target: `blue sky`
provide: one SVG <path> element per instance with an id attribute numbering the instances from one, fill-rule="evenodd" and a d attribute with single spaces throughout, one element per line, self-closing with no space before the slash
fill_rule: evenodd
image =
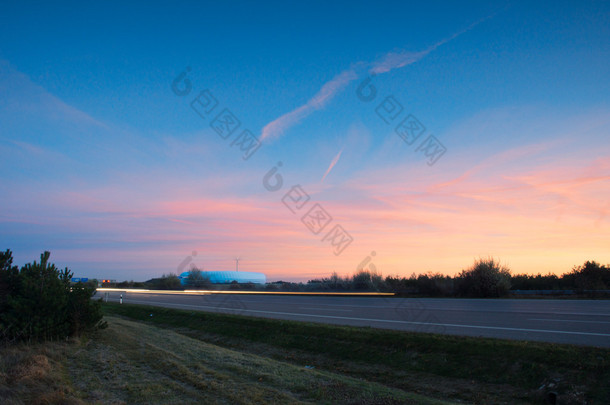
<path id="1" fill-rule="evenodd" d="M 0 185 L 0 249 L 11 248 L 19 264 L 35 259 L 42 250 L 51 250 L 55 262 L 84 276 L 142 280 L 175 270 L 195 250 L 194 264 L 214 271 L 232 267 L 232 257 L 243 256 L 242 269 L 265 272 L 273 279 L 306 279 L 336 272 L 349 275 L 375 250 L 374 268 L 385 274 L 407 275 L 429 271 L 455 274 L 477 257 L 491 255 L 502 259 L 516 272 L 564 272 L 587 259 L 610 262 L 608 251 L 610 88 L 610 6 L 608 2 L 416 2 L 266 2 L 254 5 L 248 2 L 153 2 L 45 3 L 21 2 L 0 5 Z M 301 221 L 302 214 L 317 202 L 334 218 L 327 228 L 314 235 Z M 227 107 L 242 124 L 226 141 L 210 128 L 210 120 Z M 281 202 L 284 195 L 297 183 L 311 196 L 303 212 L 293 213 Z M 206 88 L 220 103 L 207 120 L 196 114 L 189 103 Z M 246 128 L 263 143 L 249 160 L 243 160 L 233 141 Z M 426 129 L 411 146 L 394 129 L 411 113 Z M 337 224 L 353 239 L 338 255 L 323 237 Z M 433 165 L 417 146 L 431 134 L 447 150 Z M 261 180 L 280 161 L 282 189 L 268 192 Z M 187 96 L 177 96 L 170 85 L 185 69 L 193 89 Z M 369 102 L 358 97 L 358 86 L 370 76 L 377 95 Z M 399 113 L 387 123 L 378 115 L 388 96 Z"/>

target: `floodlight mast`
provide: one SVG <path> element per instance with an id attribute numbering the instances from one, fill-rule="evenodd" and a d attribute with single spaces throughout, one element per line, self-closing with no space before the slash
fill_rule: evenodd
<path id="1" fill-rule="evenodd" d="M 238 256 L 236 259 L 235 257 L 236 265 L 236 272 L 238 272 L 238 264 L 240 259 Z"/>

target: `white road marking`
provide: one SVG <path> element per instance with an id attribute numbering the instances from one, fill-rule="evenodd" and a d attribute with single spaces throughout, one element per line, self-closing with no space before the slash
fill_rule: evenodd
<path id="1" fill-rule="evenodd" d="M 424 302 L 418 299 L 414 299 L 402 303 L 398 301 L 395 306 L 379 305 L 367 305 L 345 304 L 325 304 L 325 306 L 347 307 L 375 309 L 403 309 L 406 311 L 411 309 L 437 311 L 458 311 L 481 312 L 496 312 L 522 314 L 524 313 L 535 314 L 564 315 L 587 316 L 593 316 L 610 317 L 610 313 L 561 312 L 548 312 L 540 310 L 536 311 L 528 311 L 524 309 L 514 308 L 516 309 L 487 309 L 468 307 L 443 308 L 431 307 Z M 245 300 L 241 299 L 241 302 L 260 303 L 263 301 L 255 300 Z M 410 304 L 422 304 L 416 308 L 410 308 Z M 288 303 L 288 305 L 298 305 L 296 304 Z"/>
<path id="2" fill-rule="evenodd" d="M 306 307 L 299 307 L 299 309 L 310 310 L 317 310 L 332 311 L 351 312 L 353 312 L 353 310 L 340 309 L 330 308 L 324 308 Z"/>
<path id="3" fill-rule="evenodd" d="M 323 304 L 328 307 L 333 306 L 368 308 L 374 309 L 414 310 L 427 311 L 458 311 L 498 313 L 521 314 L 567 315 L 584 316 L 610 317 L 610 313 L 570 312 L 548 312 L 543 310 L 529 311 L 524 308 L 498 309 L 477 308 L 470 306 L 461 306 L 457 305 L 452 308 L 440 308 L 428 306 L 434 301 L 439 302 L 439 299 L 405 299 L 408 301 L 397 302 L 396 306 L 378 305 L 332 304 Z M 101 292 L 107 291 L 114 292 L 118 292 L 122 291 L 129 292 L 135 292 L 148 295 L 162 294 L 167 295 L 210 296 L 214 296 L 206 291 L 192 292 L 172 291 L 109 289 L 97 289 Z M 252 300 L 240 299 L 241 302 L 246 302 L 259 303 L 262 301 Z M 409 307 L 412 304 L 421 304 L 418 308 L 413 309 Z M 466 302 L 472 302 L 472 300 L 455 300 L 455 303 Z M 561 308 L 549 308 L 556 311 L 561 311 Z M 283 303 L 283 305 L 297 305 L 299 304 Z M 300 293 L 290 293 L 298 297 Z M 579 302 L 587 302 L 590 300 L 582 300 Z M 521 302 L 532 301 L 523 299 Z M 214 291 L 215 296 L 220 291 Z"/>
<path id="4" fill-rule="evenodd" d="M 349 320 L 400 324 L 427 325 L 449 327 L 494 330 L 500 330 L 524 332 L 550 333 L 557 334 L 597 336 L 610 337 L 610 334 L 587 332 L 580 332 L 536 329 L 518 328 L 490 326 L 466 325 L 459 324 L 439 323 L 391 320 L 386 320 L 367 318 L 345 317 L 341 316 L 321 315 L 308 314 L 257 310 L 239 309 L 238 312 L 245 312 L 267 314 L 320 318 L 330 319 Z M 177 304 L 164 302 L 129 300 L 129 302 L 149 304 L 156 304 L 180 307 L 187 307 L 199 309 L 207 308 L 209 309 L 235 311 L 235 308 L 229 308 L 209 306 L 182 304 Z"/>

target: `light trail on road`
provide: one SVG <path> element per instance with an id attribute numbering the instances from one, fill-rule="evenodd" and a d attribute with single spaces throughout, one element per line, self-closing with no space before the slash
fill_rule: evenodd
<path id="1" fill-rule="evenodd" d="M 201 292 L 191 294 L 138 290 L 136 294 L 130 290 L 116 289 L 109 291 L 105 289 L 99 292 L 107 293 L 112 301 L 118 301 L 120 294 L 127 303 L 278 319 L 391 329 L 416 332 L 550 342 L 605 347 L 610 347 L 610 300 L 539 300 L 517 299 L 470 299 L 402 298 L 367 295 L 356 296 L 350 295 L 335 296 L 331 294 L 313 295 L 291 294 L 287 295 L 267 294 L 209 294 Z"/>

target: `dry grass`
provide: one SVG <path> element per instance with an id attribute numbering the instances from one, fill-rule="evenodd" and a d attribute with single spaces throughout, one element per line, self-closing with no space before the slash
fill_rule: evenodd
<path id="1" fill-rule="evenodd" d="M 168 330 L 145 324 L 107 316 L 109 328 L 96 333 L 90 340 L 9 347 L 2 348 L 0 362 L 0 403 L 5 404 L 161 404 L 216 403 L 220 404 L 333 403 L 368 404 L 439 404 L 444 402 L 355 378 L 276 360 L 250 353 L 224 348 Z"/>
<path id="2" fill-rule="evenodd" d="M 610 349 L 532 342 L 413 333 L 369 328 L 348 327 L 210 313 L 134 305 L 105 304 L 104 309 L 107 314 L 120 315 L 130 319 L 164 328 L 211 344 L 300 366 L 308 364 L 329 372 L 431 397 L 464 403 L 493 404 L 545 403 L 544 398 L 553 392 L 559 394 L 558 404 L 606 404 L 610 394 Z"/>
<path id="3" fill-rule="evenodd" d="M 43 345 L 39 344 L 28 345 L 22 344 L 16 346 L 0 348 L 0 399 L 3 404 L 82 404 L 66 380 L 65 355 L 70 343 L 51 342 Z"/>
<path id="4" fill-rule="evenodd" d="M 108 317 L 109 328 L 101 332 L 82 349 L 72 354 L 69 368 L 76 388 L 87 402 L 110 403 L 211 403 L 244 404 L 328 402 L 337 403 L 442 403 L 396 389 L 323 371 L 314 370 L 251 354 L 227 349 L 176 333 L 140 323 Z"/>

